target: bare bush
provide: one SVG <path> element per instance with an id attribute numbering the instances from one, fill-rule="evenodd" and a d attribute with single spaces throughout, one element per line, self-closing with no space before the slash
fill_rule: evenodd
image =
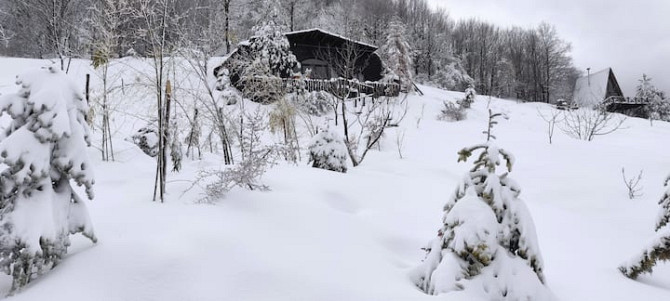
<path id="1" fill-rule="evenodd" d="M 278 156 L 283 150 L 281 146 L 264 144 L 267 139 L 263 139 L 262 135 L 267 132 L 268 127 L 268 123 L 265 118 L 266 112 L 259 107 L 253 113 L 245 114 L 244 124 L 241 130 L 240 144 L 242 157 L 242 160 L 238 163 L 220 170 L 204 170 L 199 172 L 191 187 L 200 186 L 203 188 L 203 196 L 199 201 L 205 203 L 213 203 L 224 197 L 227 192 L 236 187 L 252 190 L 267 191 L 270 187 L 261 182 L 261 178 L 270 167 L 274 165 Z"/>
<path id="2" fill-rule="evenodd" d="M 610 134 L 622 128 L 622 126 L 626 119 L 620 115 L 608 112 L 603 108 L 596 108 L 595 110 L 587 109 L 582 109 L 566 112 L 564 122 L 561 128 L 564 133 L 574 138 L 588 141 L 592 141 L 595 137 Z"/>
<path id="3" fill-rule="evenodd" d="M 438 116 L 438 120 L 447 121 L 458 121 L 465 120 L 467 116 L 467 112 L 466 112 L 464 107 L 460 105 L 457 105 L 453 103 L 445 101 L 444 106 Z"/>
<path id="4" fill-rule="evenodd" d="M 627 188 L 628 192 L 628 195 L 631 200 L 641 196 L 643 195 L 641 192 L 643 188 L 640 184 L 640 182 L 642 178 L 643 170 L 640 170 L 640 171 L 637 177 L 627 178 L 624 167 L 621 170 L 624 183 Z"/>
<path id="5" fill-rule="evenodd" d="M 271 188 L 260 181 L 266 170 L 274 164 L 274 149 L 269 148 L 259 152 L 253 153 L 237 164 L 226 168 L 222 170 L 203 170 L 198 173 L 194 185 L 199 185 L 204 182 L 202 198 L 198 201 L 209 204 L 214 203 L 223 198 L 232 188 L 237 187 L 250 190 L 267 191 Z"/>
<path id="6" fill-rule="evenodd" d="M 398 126 L 407 114 L 408 107 L 404 100 L 386 98 L 386 99 L 378 100 L 352 112 L 355 117 L 351 123 L 347 119 L 347 110 L 346 103 L 343 99 L 341 106 L 345 140 L 348 152 L 354 167 L 360 165 L 370 150 L 375 147 L 380 148 L 379 142 L 385 135 L 385 129 L 392 126 Z M 358 133 L 351 133 L 352 131 L 358 129 Z"/>

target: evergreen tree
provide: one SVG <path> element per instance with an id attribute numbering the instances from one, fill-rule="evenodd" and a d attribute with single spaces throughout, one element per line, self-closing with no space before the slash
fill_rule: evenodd
<path id="1" fill-rule="evenodd" d="M 245 46 L 239 48 L 241 53 L 235 59 L 230 61 L 232 74 L 240 76 L 244 87 L 243 92 L 245 97 L 257 102 L 270 103 L 277 101 L 281 97 L 282 83 L 280 77 L 288 77 L 299 64 L 295 56 L 291 53 L 289 41 L 283 34 L 285 27 L 280 18 L 281 6 L 278 0 L 266 0 L 267 10 L 261 23 L 253 28 L 254 36 L 249 39 Z"/>
<path id="2" fill-rule="evenodd" d="M 327 127 L 316 134 L 312 139 L 308 147 L 309 151 L 309 160 L 312 164 L 312 167 L 339 172 L 346 173 L 347 169 L 347 149 L 342 137 L 334 130 L 329 127 Z"/>
<path id="3" fill-rule="evenodd" d="M 26 285 L 38 275 L 54 267 L 64 256 L 70 243 L 68 234 L 81 233 L 95 243 L 96 239 L 84 202 L 71 186 L 72 181 L 84 187 L 88 198 L 93 199 L 92 186 L 94 182 L 92 168 L 86 153 L 86 147 L 90 146 L 88 126 L 86 122 L 87 105 L 74 84 L 57 68 L 51 67 L 47 70 L 41 70 L 19 76 L 17 81 L 22 87 L 18 93 L 0 97 L 0 112 L 8 113 L 13 121 L 0 145 L 0 163 L 6 166 L 0 174 L 0 269 L 13 277 L 12 293 Z"/>
<path id="4" fill-rule="evenodd" d="M 507 151 L 494 145 L 491 129 L 496 123 L 495 118 L 501 115 L 490 112 L 486 143 L 463 149 L 459 152 L 459 161 L 467 161 L 474 153 L 478 153 L 473 167 L 460 184 L 444 208 L 443 226 L 438 232 L 438 236 L 429 247 L 427 256 L 423 263 L 417 268 L 413 277 L 417 286 L 428 294 L 437 294 L 460 290 L 466 290 L 482 294 L 485 300 L 530 300 L 541 299 L 548 293 L 544 287 L 543 266 L 532 219 L 523 201 L 519 199 L 520 188 L 509 176 L 514 163 L 514 157 Z M 506 167 L 503 173 L 497 173 L 501 163 Z"/>
<path id="5" fill-rule="evenodd" d="M 476 91 L 472 85 L 465 90 L 465 97 L 460 103 L 461 106 L 465 108 L 470 108 L 472 103 L 475 101 L 476 95 Z"/>
<path id="6" fill-rule="evenodd" d="M 386 72 L 385 77 L 390 80 L 395 80 L 399 81 L 402 90 L 411 91 L 413 83 L 413 76 L 412 71 L 413 67 L 413 63 L 411 55 L 412 51 L 410 46 L 405 36 L 405 27 L 400 19 L 396 17 L 389 23 L 388 35 L 385 43 L 380 50 L 381 55 L 386 65 Z"/>
<path id="7" fill-rule="evenodd" d="M 650 102 L 654 100 L 658 96 L 658 92 L 651 82 L 652 79 L 645 74 L 643 74 L 642 78 L 639 80 L 639 84 L 636 89 L 636 98 L 644 102 Z"/>
<path id="8" fill-rule="evenodd" d="M 670 261 L 670 178 L 665 180 L 665 186 L 668 188 L 659 201 L 661 208 L 655 228 L 656 234 L 654 238 L 638 256 L 633 258 L 628 262 L 619 267 L 619 270 L 626 276 L 635 280 L 640 275 L 644 273 L 651 273 L 653 268 L 658 261 Z"/>
<path id="9" fill-rule="evenodd" d="M 642 79 L 639 80 L 639 84 L 636 89 L 636 99 L 647 104 L 644 109 L 647 117 L 651 120 L 655 120 L 670 121 L 670 102 L 666 99 L 664 93 L 656 88 L 652 83 L 652 79 L 645 74 L 644 73 Z"/>
<path id="10" fill-rule="evenodd" d="M 266 66 L 274 76 L 279 76 L 286 75 L 294 69 L 298 64 L 296 57 L 290 52 L 290 45 L 288 40 L 283 33 L 286 28 L 282 21 L 281 16 L 282 9 L 279 0 L 267 0 L 266 3 L 267 10 L 261 23 L 253 27 L 254 36 L 250 40 L 249 49 L 252 59 Z M 268 74 L 259 74 L 263 76 Z"/>

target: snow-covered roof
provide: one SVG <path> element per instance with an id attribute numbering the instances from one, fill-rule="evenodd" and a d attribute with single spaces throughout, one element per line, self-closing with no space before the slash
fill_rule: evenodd
<path id="1" fill-rule="evenodd" d="M 285 36 L 314 32 L 319 32 L 323 34 L 328 35 L 339 38 L 340 39 L 348 41 L 361 45 L 373 48 L 376 50 L 378 47 L 370 44 L 348 38 L 338 34 L 334 33 L 318 28 L 311 28 L 313 29 L 308 29 L 289 32 L 284 33 Z"/>
<path id="2" fill-rule="evenodd" d="M 601 103 L 606 99 L 609 76 L 611 72 L 612 68 L 608 68 L 577 79 L 573 95 L 573 102 L 581 107 L 592 107 Z"/>

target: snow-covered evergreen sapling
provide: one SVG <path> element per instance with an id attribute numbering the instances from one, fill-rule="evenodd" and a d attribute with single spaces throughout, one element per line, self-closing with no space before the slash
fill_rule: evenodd
<path id="1" fill-rule="evenodd" d="M 656 234 L 652 240 L 643 250 L 638 256 L 633 258 L 626 263 L 619 267 L 620 271 L 629 278 L 635 279 L 640 275 L 644 273 L 651 273 L 653 268 L 658 261 L 670 261 L 670 178 L 667 178 L 664 185 L 668 188 L 659 201 L 661 208 L 655 228 Z"/>
<path id="2" fill-rule="evenodd" d="M 93 199 L 93 170 L 85 149 L 90 146 L 89 131 L 85 116 L 88 106 L 74 84 L 57 68 L 51 67 L 18 76 L 17 83 L 22 86 L 18 93 L 0 97 L 0 112 L 9 114 L 13 120 L 6 133 L 6 137 L 0 141 L 0 162 L 3 166 L 0 175 L 0 269 L 13 277 L 12 293 L 30 282 L 37 276 L 54 267 L 66 255 L 70 234 L 81 233 L 93 242 L 97 241 L 84 201 L 71 187 L 71 180 L 84 188 L 89 199 Z"/>
<path id="3" fill-rule="evenodd" d="M 438 232 L 438 237 L 429 245 L 427 257 L 412 275 L 415 283 L 424 292 L 434 295 L 463 290 L 480 295 L 486 300 L 542 300 L 549 294 L 544 285 L 543 264 L 532 219 L 523 201 L 519 199 L 520 188 L 509 176 L 514 163 L 514 157 L 507 151 L 494 145 L 491 130 L 496 123 L 495 118 L 501 115 L 490 113 L 488 130 L 484 132 L 487 136 L 487 143 L 463 149 L 459 152 L 459 161 L 467 161 L 473 154 L 477 153 L 473 168 L 466 175 L 444 208 L 443 225 Z M 502 163 L 505 167 L 503 172 L 499 174 L 499 168 Z"/>
<path id="4" fill-rule="evenodd" d="M 476 91 L 472 85 L 465 90 L 465 95 L 464 99 L 460 101 L 460 105 L 464 108 L 470 108 L 476 97 Z"/>
<path id="5" fill-rule="evenodd" d="M 348 155 L 346 146 L 344 143 L 343 139 L 336 131 L 329 127 L 325 127 L 318 132 L 312 139 L 308 147 L 309 153 L 309 160 L 312 164 L 312 167 L 339 172 L 346 173 L 347 169 L 347 161 Z"/>

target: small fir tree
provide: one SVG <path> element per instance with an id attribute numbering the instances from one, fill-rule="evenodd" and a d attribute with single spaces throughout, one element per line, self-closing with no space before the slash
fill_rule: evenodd
<path id="1" fill-rule="evenodd" d="M 643 74 L 643 78 L 639 80 L 639 84 L 636 89 L 636 99 L 647 104 L 644 108 L 644 113 L 651 121 L 655 120 L 670 121 L 670 103 L 666 98 L 664 93 L 656 88 L 652 83 L 652 79 L 645 74 Z"/>
<path id="2" fill-rule="evenodd" d="M 519 199 L 520 188 L 509 176 L 514 163 L 514 157 L 507 151 L 494 145 L 491 140 L 495 139 L 491 131 L 499 114 L 493 114 L 489 111 L 489 129 L 483 133 L 487 136 L 487 143 L 463 149 L 459 152 L 459 161 L 467 161 L 473 154 L 478 153 L 473 167 L 460 184 L 444 208 L 444 224 L 438 232 L 438 236 L 430 245 L 426 259 L 415 271 L 413 279 L 419 288 L 430 295 L 462 290 L 480 293 L 487 300 L 532 300 L 544 298 L 548 293 L 543 285 L 544 281 L 543 266 L 532 219 L 523 201 Z M 500 164 L 504 166 L 504 171 L 499 173 Z"/>
<path id="3" fill-rule="evenodd" d="M 668 188 L 659 201 L 661 208 L 655 228 L 656 234 L 654 238 L 640 254 L 619 267 L 619 270 L 626 276 L 632 279 L 635 279 L 644 273 L 651 273 L 654 267 L 658 261 L 670 261 L 670 193 L 670 177 L 666 180 L 664 185 Z"/>
<path id="4" fill-rule="evenodd" d="M 658 94 L 657 90 L 652 83 L 652 79 L 645 74 L 644 73 L 642 77 L 639 81 L 639 85 L 636 88 L 636 98 L 645 102 L 650 102 L 656 98 Z"/>
<path id="5" fill-rule="evenodd" d="M 97 241 L 84 201 L 71 187 L 71 181 L 84 187 L 88 198 L 93 199 L 93 174 L 86 150 L 90 143 L 88 126 L 86 122 L 87 104 L 74 84 L 56 67 L 24 74 L 16 78 L 22 88 L 18 93 L 0 97 L 0 112 L 9 114 L 13 120 L 0 144 L 0 163 L 5 166 L 0 173 L 0 269 L 13 277 L 12 293 L 30 282 L 37 276 L 54 267 L 66 255 L 70 234 L 81 233 L 93 242 Z"/>
<path id="6" fill-rule="evenodd" d="M 342 137 L 334 130 L 329 127 L 327 127 L 319 131 L 312 139 L 308 148 L 309 150 L 309 160 L 312 164 L 312 167 L 344 173 L 347 171 L 347 160 L 348 156 L 347 149 Z"/>
<path id="7" fill-rule="evenodd" d="M 386 66 L 386 71 L 385 78 L 388 80 L 397 80 L 400 84 L 403 91 L 411 91 L 413 87 L 413 76 L 412 71 L 413 67 L 412 52 L 411 48 L 405 36 L 405 26 L 398 17 L 394 17 L 389 24 L 389 29 L 385 44 L 381 47 L 380 52 Z"/>
<path id="8" fill-rule="evenodd" d="M 460 105 L 464 108 L 466 108 L 466 109 L 471 107 L 472 103 L 474 103 L 476 96 L 476 91 L 472 85 L 465 90 L 465 95 L 464 99 L 460 101 Z"/>

